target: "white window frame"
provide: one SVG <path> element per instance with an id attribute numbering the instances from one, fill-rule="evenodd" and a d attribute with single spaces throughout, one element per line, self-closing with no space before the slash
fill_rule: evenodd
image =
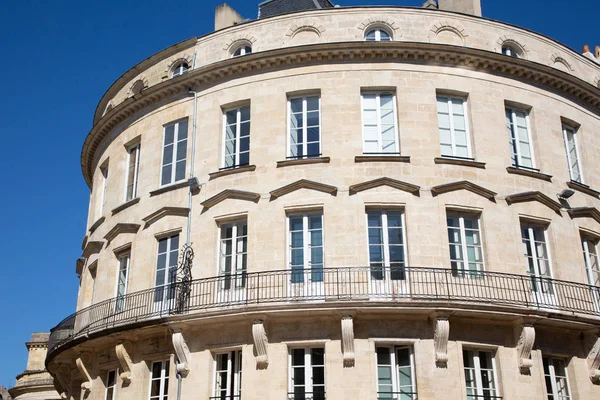
<path id="1" fill-rule="evenodd" d="M 181 239 L 179 233 L 177 233 L 169 236 L 158 238 L 157 242 L 156 261 L 154 272 L 155 276 L 154 281 L 155 283 L 153 299 L 154 304 L 168 302 L 174 300 L 174 285 L 176 282 L 176 277 L 173 282 L 169 282 L 171 254 L 174 249 L 172 243 L 173 238 L 178 237 L 178 244 L 176 257 L 177 259 L 174 267 L 176 275 L 177 271 L 181 244 L 180 241 Z M 165 263 L 165 274 L 163 282 L 157 284 L 156 280 L 158 272 L 158 262 L 159 256 L 163 253 L 160 253 L 160 240 L 167 240 Z M 162 297 L 158 302 L 156 299 L 156 294 L 158 290 L 162 291 Z"/>
<path id="2" fill-rule="evenodd" d="M 495 398 L 501 398 L 500 392 L 500 388 L 498 384 L 498 376 L 496 362 L 496 357 L 493 351 L 487 350 L 467 348 L 462 348 L 461 360 L 463 360 L 465 351 L 469 351 L 473 353 L 473 366 L 475 382 L 475 387 L 477 399 L 485 399 L 482 384 L 481 365 L 479 357 L 479 352 L 484 352 L 489 354 L 491 358 L 494 388 L 494 394 Z M 466 389 L 466 370 L 467 368 L 462 361 L 464 381 L 465 381 L 465 391 Z M 469 398 L 468 393 L 466 398 Z"/>
<path id="3" fill-rule="evenodd" d="M 233 169 L 242 166 L 250 165 L 250 146 L 248 152 L 248 164 L 240 165 L 240 143 L 241 139 L 240 135 L 241 131 L 241 123 L 246 121 L 241 121 L 241 112 L 242 108 L 248 107 L 250 116 L 248 122 L 251 128 L 251 113 L 250 104 L 246 104 L 238 107 L 228 109 L 223 111 L 222 145 L 222 155 L 221 168 L 229 168 Z M 226 166 L 226 155 L 227 133 L 227 113 L 231 112 L 236 111 L 235 140 L 234 165 L 230 166 Z M 250 139 L 250 131 L 249 133 L 249 141 Z"/>
<path id="4" fill-rule="evenodd" d="M 378 42 L 385 41 L 383 42 L 393 41 L 393 35 L 388 30 L 383 28 L 375 27 L 376 28 L 371 28 L 366 31 L 365 30 L 364 39 L 366 41 L 374 42 L 372 41 Z M 375 33 L 375 40 L 368 40 L 367 38 L 368 34 L 372 32 L 373 30 Z M 381 40 L 381 33 L 382 31 L 386 33 L 389 37 L 389 40 Z"/>
<path id="5" fill-rule="evenodd" d="M 311 358 L 313 349 L 323 349 L 323 359 L 324 381 L 323 385 L 324 389 L 324 398 L 326 398 L 327 392 L 327 382 L 326 375 L 327 355 L 325 350 L 325 344 L 320 345 L 317 344 L 306 347 L 291 347 L 288 352 L 288 398 L 293 398 L 294 392 L 294 383 L 293 362 L 293 350 L 304 349 L 304 363 L 303 367 L 305 371 L 305 382 L 304 386 L 305 390 L 305 394 L 314 394 L 313 381 L 313 367 L 321 367 L 321 365 L 313 365 Z M 312 396 L 307 398 L 312 399 Z"/>
<path id="6" fill-rule="evenodd" d="M 189 136 L 189 121 L 185 118 L 167 124 L 163 126 L 163 143 L 161 150 L 160 178 L 159 186 L 164 187 L 185 181 L 186 177 L 186 173 L 188 166 L 188 160 L 187 156 Z M 186 145 L 185 169 L 183 178 L 178 181 L 176 180 L 177 160 L 177 153 L 181 140 L 179 138 L 179 129 L 183 121 L 188 121 L 186 132 L 186 137 L 185 141 Z M 173 153 L 170 161 L 171 167 L 171 174 L 169 182 L 163 184 L 163 169 L 165 165 L 164 154 L 166 135 L 166 129 L 173 124 L 174 128 Z"/>
<path id="7" fill-rule="evenodd" d="M 180 62 L 173 68 L 172 73 L 172 78 L 174 78 L 185 74 L 189 72 L 190 68 L 187 62 Z"/>
<path id="8" fill-rule="evenodd" d="M 586 274 L 588 278 L 589 285 L 594 286 L 594 281 L 592 264 L 592 258 L 596 258 L 596 265 L 600 267 L 600 256 L 598 253 L 598 247 L 597 240 L 595 240 L 589 236 L 582 235 L 582 245 L 585 263 L 586 270 Z M 590 249 L 590 243 L 591 243 L 594 248 Z"/>
<path id="9" fill-rule="evenodd" d="M 552 393 L 547 393 L 547 397 L 556 400 L 572 400 L 572 393 L 569 381 L 567 368 L 567 364 L 566 360 L 558 358 L 544 356 L 542 359 L 542 364 L 545 358 L 548 362 L 548 368 L 549 374 L 547 375 L 542 367 L 542 371 L 544 372 L 544 377 L 549 377 L 551 385 Z M 554 364 L 555 360 L 564 363 L 564 368 L 565 374 L 564 378 L 566 383 L 567 395 L 559 395 L 558 392 L 556 379 L 557 377 Z M 545 387 L 548 392 L 547 381 Z M 562 375 L 558 377 L 563 378 Z"/>
<path id="10" fill-rule="evenodd" d="M 518 51 L 517 50 L 514 46 L 506 44 L 503 44 L 501 50 L 502 54 L 511 57 L 517 58 L 521 58 Z"/>
<path id="11" fill-rule="evenodd" d="M 553 279 L 552 262 L 552 258 L 550 252 L 550 248 L 548 238 L 548 227 L 541 224 L 529 222 L 530 221 L 521 221 L 520 224 L 521 232 L 525 226 L 528 231 L 527 235 L 527 239 L 530 245 L 533 245 L 532 258 L 537 269 L 534 276 L 538 278 Z M 539 275 L 539 260 L 542 259 L 538 257 L 537 250 L 535 244 L 535 235 L 532 231 L 537 228 L 542 230 L 543 232 L 545 250 L 547 254 L 547 259 L 549 272 L 549 276 L 543 276 Z M 528 262 L 527 257 L 525 257 L 526 267 L 528 267 Z M 527 272 L 529 275 L 530 273 L 528 270 Z"/>
<path id="12" fill-rule="evenodd" d="M 407 345 L 399 346 L 375 345 L 375 360 L 377 379 L 377 393 L 379 393 L 379 365 L 377 357 L 377 349 L 380 348 L 387 349 L 390 355 L 392 374 L 392 394 L 396 396 L 401 392 L 398 373 L 397 352 L 399 350 L 408 349 L 409 353 L 411 374 L 411 386 L 413 395 L 410 396 L 411 400 L 417 400 L 416 372 L 415 368 L 414 351 L 413 346 Z M 392 397 L 396 399 L 400 397 Z"/>
<path id="13" fill-rule="evenodd" d="M 126 171 L 127 169 L 125 184 L 124 192 L 124 196 L 125 202 L 131 201 L 136 198 L 137 194 L 138 179 L 139 167 L 139 161 L 141 148 L 141 144 L 139 142 L 135 144 L 128 147 L 127 152 L 128 156 L 127 157 Z M 132 151 L 137 150 L 135 154 L 134 166 L 133 177 L 133 185 L 131 199 L 128 195 L 129 180 L 131 172 L 130 167 L 131 163 Z"/>
<path id="14" fill-rule="evenodd" d="M 238 46 L 232 51 L 231 56 L 232 58 L 239 57 L 249 54 L 252 54 L 253 50 L 251 45 L 249 44 L 243 44 L 239 46 Z M 239 50 L 240 50 L 240 54 L 236 55 L 235 53 Z M 250 48 L 250 50 L 248 53 L 247 48 Z"/>
<path id="15" fill-rule="evenodd" d="M 407 237 L 406 233 L 405 214 L 404 209 L 370 209 L 368 208 L 365 213 L 366 232 L 367 252 L 371 279 L 374 279 L 372 275 L 372 269 L 370 255 L 370 249 L 371 245 L 369 242 L 369 220 L 368 222 L 369 213 L 382 213 L 382 224 L 381 228 L 383 233 L 383 258 L 384 256 L 383 265 L 383 280 L 392 280 L 390 256 L 388 222 L 388 213 L 393 212 L 397 212 L 401 214 L 403 248 L 404 258 L 403 273 L 404 279 L 398 279 L 399 281 L 403 281 L 407 279 L 407 273 L 406 269 L 408 264 Z M 389 278 L 385 273 L 389 271 Z"/>
<path id="16" fill-rule="evenodd" d="M 153 361 L 150 368 L 149 391 L 149 400 L 168 400 L 168 394 L 165 394 L 165 389 L 167 386 L 167 393 L 168 391 L 169 378 L 168 374 L 170 373 L 170 360 L 161 360 L 157 361 Z M 160 384 L 159 393 L 158 397 L 152 397 L 152 382 L 156 380 L 160 380 Z M 162 364 L 161 365 L 161 376 L 157 378 L 153 377 L 154 364 L 158 363 Z"/>
<path id="17" fill-rule="evenodd" d="M 104 212 L 106 197 L 107 186 L 108 176 L 108 165 L 105 166 L 100 168 L 100 172 L 102 179 L 102 184 L 100 200 L 99 211 L 99 218 L 103 216 Z"/>
<path id="18" fill-rule="evenodd" d="M 532 135 L 530 121 L 530 114 L 529 110 L 516 108 L 511 106 L 505 106 L 505 115 L 507 110 L 511 110 L 511 120 L 512 128 L 511 135 L 515 135 L 514 140 L 518 143 L 514 148 L 516 152 L 515 156 L 517 161 L 517 165 L 512 166 L 516 168 L 531 169 L 536 169 L 536 163 L 534 151 L 534 147 L 532 139 Z M 515 132 L 516 122 L 516 111 L 522 112 L 526 114 L 526 120 L 528 140 L 532 166 L 530 167 L 523 165 L 521 151 L 519 143 L 518 131 Z M 513 139 L 510 136 L 509 139 Z M 511 148 L 511 152 L 514 150 Z M 511 158 L 512 160 L 512 153 Z"/>
<path id="19" fill-rule="evenodd" d="M 304 159 L 321 157 L 322 153 L 322 139 L 323 134 L 322 125 L 322 116 L 321 97 L 320 93 L 314 93 L 301 96 L 297 96 L 289 97 L 287 101 L 287 144 L 286 157 L 296 159 Z M 307 99 L 313 97 L 318 97 L 319 127 L 319 151 L 317 155 L 311 156 L 307 155 L 308 142 L 307 129 L 308 129 L 307 122 Z M 302 148 L 303 155 L 302 157 L 294 156 L 292 155 L 291 146 L 292 146 L 291 139 L 291 117 L 292 113 L 291 108 L 291 100 L 302 99 L 302 111 L 303 125 L 302 132 L 304 140 Z"/>
<path id="20" fill-rule="evenodd" d="M 459 221 L 460 246 L 463 257 L 462 264 L 463 262 L 463 269 L 461 270 L 457 269 L 455 274 L 466 277 L 484 277 L 481 273 L 485 271 L 485 260 L 482 229 L 481 222 L 481 215 L 473 212 L 456 211 L 451 209 L 446 211 L 446 216 L 451 215 L 457 217 Z M 478 226 L 477 230 L 480 241 L 479 245 L 481 254 L 481 262 L 474 261 L 481 266 L 481 268 L 475 271 L 468 269 L 471 262 L 468 258 L 468 247 L 466 239 L 466 230 L 464 220 L 466 216 L 471 217 L 477 220 Z M 449 235 L 449 229 L 456 229 L 456 227 L 450 227 L 446 222 L 446 230 Z M 451 257 L 450 247 L 457 244 L 452 244 L 449 239 L 449 255 Z M 450 257 L 450 262 L 454 261 L 458 262 L 462 260 L 454 260 Z"/>
<path id="21" fill-rule="evenodd" d="M 105 396 L 105 400 L 116 400 L 117 382 L 118 376 L 118 369 L 115 369 L 107 371 L 106 377 Z M 109 386 L 110 380 L 110 374 L 113 373 L 114 375 L 113 384 Z M 112 389 L 112 396 L 109 397 L 109 390 Z"/>
<path id="22" fill-rule="evenodd" d="M 468 111 L 468 99 L 465 97 L 457 96 L 441 93 L 436 93 L 436 112 L 438 120 L 438 141 L 440 145 L 440 155 L 441 153 L 441 143 L 439 139 L 439 111 L 437 108 L 438 99 L 443 98 L 447 99 L 451 141 L 452 155 L 441 155 L 442 157 L 463 159 L 466 158 L 456 155 L 456 137 L 454 123 L 454 116 L 452 106 L 452 100 L 458 100 L 462 101 L 463 111 L 465 122 L 465 130 L 467 149 L 467 159 L 473 159 L 473 155 L 471 141 L 471 136 Z"/>
<path id="23" fill-rule="evenodd" d="M 363 154 L 392 155 L 396 155 L 401 154 L 399 135 L 398 121 L 397 100 L 395 92 L 377 91 L 365 91 L 361 93 L 361 120 L 362 140 Z M 384 153 L 383 150 L 382 129 L 381 118 L 381 95 L 387 95 L 392 94 L 392 98 L 394 117 L 394 134 L 395 146 L 397 150 L 396 152 Z M 377 132 L 378 136 L 378 153 L 367 153 L 365 146 L 365 103 L 364 96 L 366 95 L 376 95 Z"/>
<path id="24" fill-rule="evenodd" d="M 323 280 L 317 282 L 322 284 L 325 278 L 325 237 L 324 216 L 322 211 L 313 211 L 309 212 L 291 213 L 286 216 L 287 244 L 287 261 L 288 269 L 290 272 L 290 281 L 294 284 L 302 283 L 305 284 L 313 282 L 311 280 L 307 282 L 305 278 L 308 274 L 312 277 L 313 268 L 312 267 L 312 254 L 311 250 L 312 246 L 310 240 L 309 217 L 319 216 L 321 219 L 321 236 L 322 242 L 321 246 L 322 252 L 322 267 L 321 272 Z M 294 278 L 294 271 L 292 267 L 292 236 L 290 220 L 301 216 L 303 220 L 303 253 L 304 257 L 302 270 L 303 278 L 303 282 L 293 282 Z"/>
<path id="25" fill-rule="evenodd" d="M 127 294 L 129 274 L 130 269 L 131 253 L 126 251 L 118 256 L 117 265 L 117 273 L 115 289 L 115 312 L 119 312 L 124 310 L 125 304 L 125 297 Z M 123 267 L 122 260 L 125 260 L 125 279 L 123 287 L 123 295 L 119 295 L 119 289 L 121 285 L 120 277 Z"/>
<path id="26" fill-rule="evenodd" d="M 582 169 L 581 156 L 579 151 L 579 147 L 577 130 L 572 126 L 567 124 L 563 124 L 562 127 L 563 137 L 565 145 L 565 149 L 567 158 L 569 172 L 571 180 L 578 183 L 585 184 L 584 177 Z M 574 143 L 576 156 L 577 158 L 576 162 L 579 173 L 579 180 L 575 180 L 573 177 L 573 162 L 568 146 L 568 135 L 569 131 L 572 134 Z"/>
<path id="27" fill-rule="evenodd" d="M 244 276 L 247 272 L 247 260 L 248 252 L 238 252 L 237 245 L 236 245 L 239 238 L 244 236 L 238 233 L 238 228 L 242 225 L 246 225 L 246 234 L 245 238 L 246 244 L 246 248 L 248 248 L 248 224 L 247 219 L 239 219 L 241 220 L 230 221 L 219 223 L 218 227 L 217 250 L 217 277 L 226 277 L 227 275 L 224 270 L 223 259 L 223 230 L 228 226 L 232 226 L 232 235 L 231 239 L 232 243 L 232 252 L 231 256 L 232 260 L 231 271 L 228 272 L 230 277 L 236 276 L 229 289 L 237 289 L 245 287 L 246 283 L 246 277 Z M 243 266 L 238 266 L 238 256 L 242 255 L 246 257 L 246 268 L 244 271 Z"/>
<path id="28" fill-rule="evenodd" d="M 235 350 L 224 352 L 215 353 L 213 364 L 214 365 L 213 372 L 213 399 L 221 399 L 221 393 L 218 389 L 219 377 L 219 372 L 226 372 L 227 376 L 227 387 L 225 391 L 226 400 L 241 400 L 242 378 L 242 350 Z M 219 370 L 219 356 L 227 356 L 227 370 Z M 232 355 L 235 355 L 235 365 L 232 361 Z M 231 386 L 231 380 L 233 377 L 233 389 Z"/>

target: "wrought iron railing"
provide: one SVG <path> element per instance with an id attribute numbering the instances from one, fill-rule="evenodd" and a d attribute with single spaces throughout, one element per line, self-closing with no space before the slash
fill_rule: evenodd
<path id="1" fill-rule="evenodd" d="M 185 284 L 181 282 L 137 292 L 98 303 L 72 314 L 52 329 L 49 342 L 49 355 L 61 346 L 81 336 L 111 328 L 168 316 L 196 312 L 237 310 L 258 305 L 285 305 L 301 303 L 338 302 L 354 302 L 358 301 L 407 303 L 414 302 L 452 302 L 458 305 L 478 304 L 547 310 L 600 316 L 600 287 L 578 283 L 531 276 L 477 271 L 464 272 L 447 269 L 412 267 L 390 269 L 378 267 L 340 267 L 300 271 L 285 270 L 221 276 L 194 280 Z M 184 289 L 186 296 L 179 295 Z"/>
<path id="2" fill-rule="evenodd" d="M 308 393 L 310 392 L 300 393 L 296 393 L 290 392 L 292 393 L 288 393 L 288 400 L 326 400 L 326 393 L 322 392 Z"/>
<path id="3" fill-rule="evenodd" d="M 417 400 L 417 393 L 415 392 L 408 392 L 402 391 L 400 392 L 378 392 L 377 400 Z"/>

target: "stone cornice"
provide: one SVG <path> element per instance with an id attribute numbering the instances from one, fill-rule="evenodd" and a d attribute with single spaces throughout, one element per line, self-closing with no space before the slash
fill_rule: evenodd
<path id="1" fill-rule="evenodd" d="M 337 187 L 325 184 L 304 179 L 302 179 L 285 186 L 270 192 L 271 200 L 274 200 L 285 195 L 301 189 L 306 189 L 318 191 L 326 193 L 335 196 L 337 193 Z"/>
<path id="2" fill-rule="evenodd" d="M 600 90 L 579 78 L 546 65 L 518 58 L 508 57 L 498 53 L 478 49 L 434 43 L 414 42 L 372 42 L 354 41 L 352 42 L 325 43 L 276 49 L 224 60 L 198 68 L 175 79 L 167 80 L 153 86 L 115 106 L 109 113 L 99 120 L 87 137 L 81 153 L 81 163 L 84 177 L 88 186 L 92 187 L 92 172 L 97 161 L 94 157 L 102 142 L 112 130 L 141 110 L 167 98 L 185 95 L 188 88 L 203 85 L 211 85 L 238 77 L 244 77 L 269 71 L 319 64 L 336 64 L 344 62 L 367 63 L 394 62 L 426 65 L 459 67 L 504 76 L 512 77 L 526 83 L 553 90 L 595 112 L 600 112 Z"/>
<path id="3" fill-rule="evenodd" d="M 419 196 L 420 187 L 416 185 L 386 177 L 382 177 L 377 179 L 353 185 L 349 187 L 350 194 L 353 194 L 381 186 L 387 186 L 410 193 L 416 196 Z"/>
<path id="4" fill-rule="evenodd" d="M 236 190 L 232 189 L 227 189 L 208 199 L 201 203 L 201 204 L 205 209 L 209 209 L 227 199 L 237 199 L 251 201 L 257 203 L 260 199 L 261 195 L 258 193 Z"/>
<path id="5" fill-rule="evenodd" d="M 468 181 L 459 181 L 446 184 L 439 185 L 431 188 L 431 191 L 434 196 L 441 194 L 459 190 L 466 190 L 479 195 L 493 202 L 497 193 Z"/>
<path id="6" fill-rule="evenodd" d="M 568 214 L 569 214 L 571 218 L 575 218 L 586 217 L 594 219 L 596 222 L 600 223 L 600 211 L 595 207 L 579 207 L 577 208 L 573 208 L 568 210 Z"/>
<path id="7" fill-rule="evenodd" d="M 157 221 L 169 215 L 187 217 L 189 213 L 189 208 L 181 207 L 164 207 L 156 211 L 141 219 L 145 222 L 145 229 Z"/>
<path id="8" fill-rule="evenodd" d="M 541 192 L 537 191 L 531 191 L 510 195 L 505 197 L 505 199 L 509 205 L 515 203 L 524 202 L 537 201 L 553 210 L 559 214 L 562 207 L 562 205 Z"/>
<path id="9" fill-rule="evenodd" d="M 87 259 L 88 258 L 93 254 L 98 253 L 102 248 L 105 242 L 101 241 L 88 241 L 86 247 L 83 252 L 82 257 Z"/>
<path id="10" fill-rule="evenodd" d="M 113 240 L 119 235 L 125 233 L 135 233 L 139 230 L 140 226 L 139 224 L 127 223 L 117 223 L 104 237 L 109 244 Z"/>

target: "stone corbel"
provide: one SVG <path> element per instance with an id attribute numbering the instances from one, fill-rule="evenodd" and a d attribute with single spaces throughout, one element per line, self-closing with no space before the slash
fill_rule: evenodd
<path id="1" fill-rule="evenodd" d="M 70 390 L 71 372 L 71 368 L 66 364 L 49 364 L 49 370 L 53 373 L 54 377 L 58 384 L 56 388 L 60 395 L 62 399 L 67 399 L 69 395 Z"/>
<path id="2" fill-rule="evenodd" d="M 590 378 L 594 384 L 600 384 L 600 337 L 597 337 L 594 345 L 589 354 L 587 358 L 590 374 Z"/>
<path id="3" fill-rule="evenodd" d="M 115 349 L 116 355 L 119 361 L 121 372 L 119 376 L 125 383 L 130 383 L 131 379 L 132 371 L 131 373 L 133 363 L 128 351 L 127 347 L 131 348 L 130 342 L 124 342 L 116 345 Z"/>
<path id="4" fill-rule="evenodd" d="M 76 359 L 76 365 L 82 379 L 81 389 L 84 391 L 84 395 L 90 392 L 92 387 L 92 380 L 90 375 L 85 365 L 91 363 L 91 355 L 88 353 L 83 353 L 80 357 Z"/>
<path id="5" fill-rule="evenodd" d="M 256 352 L 256 365 L 258 369 L 266 369 L 268 366 L 268 357 L 267 352 L 268 340 L 265 329 L 263 320 L 258 320 L 253 322 L 252 330 L 254 345 Z"/>
<path id="6" fill-rule="evenodd" d="M 535 327 L 528 325 L 524 325 L 522 328 L 519 340 L 517 344 L 518 361 L 519 369 L 522 374 L 527 374 L 533 366 L 533 362 L 530 357 L 531 353 L 535 340 Z"/>
<path id="7" fill-rule="evenodd" d="M 353 317 L 351 316 L 343 316 L 341 320 L 342 344 L 343 357 L 343 361 L 344 367 L 354 367 L 355 363 L 354 338 Z"/>
<path id="8" fill-rule="evenodd" d="M 176 332 L 172 334 L 172 341 L 175 352 L 178 360 L 177 367 L 177 371 L 181 376 L 186 377 L 190 370 L 190 366 L 191 356 L 190 351 L 184 338 L 182 332 Z"/>
<path id="9" fill-rule="evenodd" d="M 450 327 L 448 317 L 438 316 L 435 321 L 434 335 L 434 339 L 435 357 L 436 366 L 440 368 L 446 368 L 448 360 L 448 353 L 447 351 Z"/>

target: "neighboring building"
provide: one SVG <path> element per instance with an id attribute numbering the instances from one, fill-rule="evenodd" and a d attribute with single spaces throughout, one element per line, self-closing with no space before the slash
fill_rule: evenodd
<path id="1" fill-rule="evenodd" d="M 11 400 L 11 397 L 8 391 L 4 386 L 0 386 L 0 399 L 3 400 Z"/>
<path id="2" fill-rule="evenodd" d="M 75 399 L 232 399 L 257 400 L 494 399 L 517 400 L 545 399 L 600 400 L 600 270 L 597 263 L 600 234 L 600 88 L 600 60 L 593 54 L 580 55 L 554 40 L 525 29 L 481 17 L 478 0 L 429 1 L 422 7 L 332 7 L 328 1 L 311 1 L 305 11 L 285 8 L 289 2 L 273 0 L 260 6 L 281 13 L 249 22 L 225 4 L 217 8 L 214 33 L 181 42 L 143 61 L 120 77 L 101 99 L 80 157 L 85 179 L 92 191 L 83 253 L 75 268 L 81 280 L 76 312 L 52 329 L 47 364 L 62 395 Z"/>
<path id="3" fill-rule="evenodd" d="M 26 343 L 28 351 L 28 358 L 26 370 L 16 377 L 16 385 L 9 390 L 14 400 L 49 400 L 62 399 L 56 391 L 54 387 L 54 379 L 46 369 L 44 363 L 47 354 L 48 346 L 49 333 L 45 332 L 33 333 L 30 341 Z M 2 393 L 0 389 L 0 399 Z"/>

